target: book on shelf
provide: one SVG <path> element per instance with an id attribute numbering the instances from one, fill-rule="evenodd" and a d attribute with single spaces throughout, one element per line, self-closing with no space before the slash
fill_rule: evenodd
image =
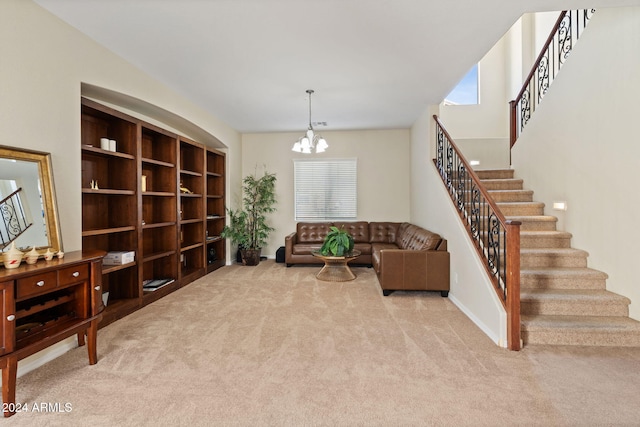
<path id="1" fill-rule="evenodd" d="M 143 290 L 146 291 L 154 291 L 162 287 L 174 282 L 174 279 L 168 278 L 164 279 L 154 279 L 144 280 L 143 283 Z"/>

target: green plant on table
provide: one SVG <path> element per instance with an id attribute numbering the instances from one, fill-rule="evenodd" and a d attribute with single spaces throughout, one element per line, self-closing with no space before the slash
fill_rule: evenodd
<path id="1" fill-rule="evenodd" d="M 354 248 L 354 239 L 344 228 L 340 229 L 334 226 L 330 226 L 330 231 L 326 236 L 320 251 L 323 256 L 336 256 L 341 257 L 350 254 Z"/>

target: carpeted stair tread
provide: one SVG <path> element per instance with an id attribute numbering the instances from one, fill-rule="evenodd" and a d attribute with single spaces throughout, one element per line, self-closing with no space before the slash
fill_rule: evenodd
<path id="1" fill-rule="evenodd" d="M 608 276 L 606 273 L 586 267 L 535 267 L 525 266 L 521 271 L 521 287 L 523 290 L 528 289 L 537 289 L 541 290 L 548 289 L 605 289 Z"/>
<path id="2" fill-rule="evenodd" d="M 496 202 L 529 202 L 533 201 L 533 191 L 520 189 L 516 190 L 508 189 L 502 189 L 498 190 L 489 190 L 489 193 Z"/>
<path id="3" fill-rule="evenodd" d="M 508 178 L 506 179 L 481 179 L 482 183 L 487 190 L 516 190 L 523 189 L 523 179 L 512 179 Z"/>
<path id="4" fill-rule="evenodd" d="M 592 329 L 627 330 L 640 332 L 640 322 L 624 316 L 612 316 L 608 317 L 596 316 L 573 316 L 551 315 L 522 315 L 521 320 L 524 329 L 528 330 L 539 329 L 537 330 L 559 328 Z"/>
<path id="5" fill-rule="evenodd" d="M 543 238 L 550 237 L 560 237 L 567 238 L 565 237 L 571 238 L 572 234 L 568 232 L 564 231 L 552 230 L 536 230 L 534 231 L 521 231 L 521 236 L 530 237 L 539 237 Z"/>
<path id="6" fill-rule="evenodd" d="M 588 314 L 594 316 L 628 316 L 629 298 L 601 289 L 597 290 L 591 289 L 547 289 L 543 290 L 531 289 L 521 290 L 521 314 L 560 315 L 579 315 Z"/>
<path id="7" fill-rule="evenodd" d="M 531 215 L 538 216 L 544 214 L 544 210 L 545 204 L 540 202 L 497 202 L 498 206 L 506 217 L 519 216 L 526 216 Z"/>
<path id="8" fill-rule="evenodd" d="M 531 231 L 521 231 L 520 236 L 521 248 L 569 248 L 571 245 L 572 234 L 564 231 L 541 230 Z"/>
<path id="9" fill-rule="evenodd" d="M 520 227 L 521 231 L 535 231 L 539 230 L 541 231 L 545 230 L 554 231 L 556 230 L 556 225 L 558 220 L 556 216 L 542 215 L 511 215 L 506 217 L 507 220 L 517 221 L 521 223 Z"/>
<path id="10" fill-rule="evenodd" d="M 488 179 L 508 179 L 513 178 L 514 174 L 514 169 L 487 169 L 485 170 L 475 170 L 475 172 L 481 180 Z"/>
<path id="11" fill-rule="evenodd" d="M 526 289 L 521 292 L 521 301 L 533 300 L 560 301 L 569 300 L 577 302 L 587 302 L 598 301 L 604 304 L 630 304 L 631 301 L 626 297 L 606 290 L 584 289 L 558 289 L 544 290 Z"/>
<path id="12" fill-rule="evenodd" d="M 576 278 L 580 277 L 585 278 L 594 278 L 607 280 L 608 276 L 607 274 L 601 271 L 589 268 L 567 268 L 545 267 L 536 268 L 521 269 L 521 276 L 538 277 L 559 277 L 557 276 Z"/>
<path id="13" fill-rule="evenodd" d="M 522 339 L 525 345 L 540 344 L 563 345 L 575 345 L 636 347 L 640 345 L 640 322 L 624 316 L 612 316 L 608 317 L 598 316 L 526 315 L 522 315 L 521 320 Z"/>
<path id="14" fill-rule="evenodd" d="M 575 267 L 580 268 L 587 267 L 587 261 L 588 253 L 582 250 L 573 248 L 521 248 L 520 254 L 521 264 L 521 269 L 543 267 Z"/>

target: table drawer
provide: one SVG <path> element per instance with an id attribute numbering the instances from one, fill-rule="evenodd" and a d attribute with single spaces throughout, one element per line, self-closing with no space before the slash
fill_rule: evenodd
<path id="1" fill-rule="evenodd" d="M 59 270 L 58 275 L 59 286 L 63 287 L 67 285 L 79 283 L 87 280 L 89 276 L 89 269 L 87 264 L 82 264 L 84 265 L 80 265 Z"/>
<path id="2" fill-rule="evenodd" d="M 29 296 L 47 292 L 57 287 L 57 273 L 53 271 L 45 274 L 40 274 L 30 277 L 17 280 L 17 287 L 16 298 L 21 299 Z"/>

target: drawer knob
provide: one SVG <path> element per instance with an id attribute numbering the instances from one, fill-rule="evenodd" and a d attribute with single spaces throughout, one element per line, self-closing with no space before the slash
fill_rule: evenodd
<path id="1" fill-rule="evenodd" d="M 39 281 L 35 284 L 39 287 L 41 287 L 45 285 L 45 281 L 43 280 Z"/>
<path id="2" fill-rule="evenodd" d="M 79 277 L 80 273 L 76 271 L 77 272 L 75 272 L 71 275 L 74 277 Z"/>
<path id="3" fill-rule="evenodd" d="M 94 289 L 97 291 L 101 289 L 101 287 L 100 286 L 96 286 Z"/>
<path id="4" fill-rule="evenodd" d="M 15 315 L 11 314 L 13 315 L 8 315 L 7 318 L 8 321 L 12 321 L 15 320 Z"/>

